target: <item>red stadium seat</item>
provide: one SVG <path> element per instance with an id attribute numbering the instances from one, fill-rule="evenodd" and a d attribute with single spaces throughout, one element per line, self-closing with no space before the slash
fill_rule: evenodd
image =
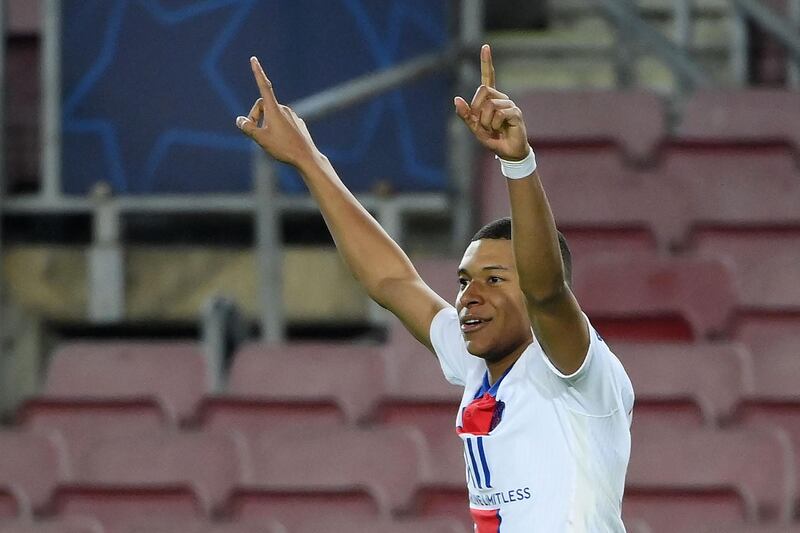
<path id="1" fill-rule="evenodd" d="M 13 487 L 36 510 L 41 510 L 46 506 L 56 485 L 70 478 L 69 466 L 64 444 L 60 436 L 54 433 L 37 433 L 17 431 L 0 431 L 0 486 Z"/>
<path id="2" fill-rule="evenodd" d="M 117 486 L 85 485 L 83 486 L 67 486 L 59 488 L 54 496 L 54 509 L 56 515 L 68 518 L 76 516 L 91 516 L 101 523 L 104 533 L 124 533 L 127 528 L 140 522 L 153 523 L 194 523 L 207 515 L 207 510 L 197 498 L 196 492 L 184 485 L 165 486 L 161 488 L 125 488 Z"/>
<path id="3" fill-rule="evenodd" d="M 94 519 L 87 517 L 72 517 L 59 520 L 37 521 L 26 520 L 4 523 L 0 523 L 0 533 L 106 533 L 100 523 Z"/>
<path id="4" fill-rule="evenodd" d="M 381 428 L 369 430 L 317 428 L 303 426 L 261 434 L 252 445 L 253 481 L 239 485 L 245 489 L 281 489 L 294 491 L 367 489 L 382 512 L 406 508 L 412 493 L 424 470 L 424 437 L 412 428 Z"/>
<path id="5" fill-rule="evenodd" d="M 473 530 L 473 524 L 469 509 L 469 502 L 465 481 L 460 488 L 431 487 L 419 489 L 414 498 L 415 503 L 414 508 L 417 515 L 424 517 L 444 517 L 456 520 L 469 530 Z"/>
<path id="6" fill-rule="evenodd" d="M 116 523 L 108 533 L 233 533 L 287 533 L 285 528 L 277 522 L 263 522 L 259 524 L 246 524 L 213 522 L 195 518 L 177 518 L 161 516 L 151 517 L 144 515 Z"/>
<path id="7" fill-rule="evenodd" d="M 76 485 L 66 488 L 81 489 L 100 493 L 118 490 L 146 495 L 152 493 L 180 494 L 187 491 L 194 494 L 200 508 L 208 512 L 226 500 L 233 486 L 247 477 L 243 438 L 234 434 L 159 431 L 140 435 L 135 438 L 119 437 L 104 439 L 88 450 L 75 465 Z"/>
<path id="8" fill-rule="evenodd" d="M 200 399 L 210 389 L 210 380 L 204 355 L 196 344 L 183 342 L 165 343 L 82 342 L 64 345 L 54 354 L 48 373 L 43 396 L 48 399 L 134 400 L 155 399 L 162 403 L 169 413 L 183 420 L 191 415 Z"/>
<path id="9" fill-rule="evenodd" d="M 133 438 L 142 433 L 147 433 L 171 427 L 173 422 L 168 418 L 158 402 L 146 399 L 139 401 L 85 400 L 73 400 L 65 399 L 52 401 L 47 399 L 34 399 L 26 402 L 17 412 L 18 423 L 23 427 L 35 431 L 56 430 L 63 436 L 70 460 L 74 463 L 101 440 L 109 438 Z"/>
<path id="10" fill-rule="evenodd" d="M 379 504 L 367 490 L 359 488 L 335 489 L 288 489 L 259 487 L 237 488 L 228 503 L 227 513 L 239 522 L 246 523 L 263 523 L 269 520 L 277 520 L 292 532 L 296 526 L 301 525 L 311 517 L 320 520 L 335 520 L 343 515 L 352 519 L 376 520 L 382 513 Z"/>
<path id="11" fill-rule="evenodd" d="M 753 372 L 751 355 L 743 345 L 729 343 L 697 344 L 673 343 L 644 343 L 632 344 L 616 343 L 611 347 L 623 364 L 631 380 L 635 384 L 636 398 L 635 416 L 638 421 L 645 410 L 655 414 L 664 414 L 664 410 L 673 406 L 680 418 L 688 402 L 691 412 L 699 409 L 706 424 L 713 425 L 730 418 L 738 402 L 753 387 Z"/>
<path id="12" fill-rule="evenodd" d="M 22 517 L 27 517 L 31 514 L 30 504 L 24 494 L 14 486 L 9 484 L 0 486 L 0 521 Z"/>
<path id="13" fill-rule="evenodd" d="M 736 524 L 746 520 L 754 520 L 757 513 L 755 501 L 737 490 L 731 489 L 640 489 L 628 487 L 623 500 L 623 520 L 628 527 L 633 523 L 643 523 L 650 533 L 695 533 L 708 524 Z M 715 531 L 729 531 L 726 526 Z"/>
<path id="14" fill-rule="evenodd" d="M 714 259 L 671 258 L 634 254 L 622 256 L 611 254 L 597 254 L 583 260 L 576 260 L 574 266 L 574 291 L 585 312 L 593 319 L 637 319 L 677 317 L 689 324 L 694 337 L 699 339 L 721 333 L 725 330 L 736 301 L 731 274 L 725 264 Z"/>
<path id="15" fill-rule="evenodd" d="M 201 417 L 207 427 L 233 427 L 250 434 L 273 429 L 278 425 L 291 425 L 296 418 L 315 424 L 339 424 L 343 419 L 354 424 L 368 415 L 383 386 L 383 362 L 378 348 L 348 344 L 333 345 L 329 344 L 294 343 L 281 346 L 271 346 L 255 344 L 247 345 L 237 354 L 232 367 L 226 395 L 206 399 L 201 410 Z"/>
<path id="16" fill-rule="evenodd" d="M 665 151 L 663 164 L 658 168 L 658 180 L 669 184 L 680 191 L 681 204 L 689 213 L 675 213 L 675 217 L 683 217 L 682 225 L 687 229 L 745 228 L 750 229 L 784 227 L 799 228 L 797 206 L 800 202 L 800 173 L 790 153 L 775 147 L 743 148 L 699 148 L 685 149 L 674 147 Z"/>
<path id="17" fill-rule="evenodd" d="M 527 123 L 534 126 L 530 131 L 534 148 L 550 145 L 584 145 L 594 143 L 613 143 L 637 160 L 649 158 L 662 140 L 666 131 L 664 104 L 655 93 L 640 91 L 530 91 L 515 97 L 515 102 L 522 110 Z"/>
<path id="18" fill-rule="evenodd" d="M 794 312 L 800 311 L 800 285 L 796 282 L 800 277 L 800 230 L 795 232 L 768 231 L 754 232 L 711 231 L 698 233 L 693 240 L 699 254 L 728 261 L 732 264 L 741 304 L 749 311 L 771 311 Z M 800 226 L 800 216 L 796 216 Z"/>
<path id="19" fill-rule="evenodd" d="M 322 521 L 318 519 L 311 519 L 292 528 L 291 533 L 317 533 L 321 531 L 328 533 L 351 533 L 357 531 L 373 533 L 467 533 L 466 529 L 457 521 L 445 518 L 390 520 L 376 520 L 360 519 L 356 517 L 339 516 L 339 517 L 326 519 Z"/>
<path id="20" fill-rule="evenodd" d="M 537 149 L 540 175 L 559 228 L 599 231 L 613 231 L 638 232 L 659 243 L 664 247 L 666 243 L 680 237 L 690 213 L 679 187 L 654 172 L 644 172 L 628 166 L 618 153 L 597 147 L 583 147 L 579 149 L 555 148 Z M 485 223 L 497 218 L 510 215 L 507 187 L 496 160 L 487 153 L 482 160 L 481 178 L 478 182 L 481 221 Z"/>
<path id="21" fill-rule="evenodd" d="M 762 356 L 773 357 L 780 357 L 780 354 L 788 353 L 800 356 L 800 349 L 796 340 L 800 337 L 800 315 L 795 314 L 777 315 L 744 315 L 738 319 L 734 336 L 736 340 L 746 345 L 757 359 Z"/>
<path id="22" fill-rule="evenodd" d="M 679 494 L 685 491 L 706 491 L 724 489 L 734 491 L 742 496 L 744 503 L 751 499 L 757 503 L 759 517 L 785 521 L 791 516 L 795 495 L 792 448 L 788 436 L 780 430 L 730 430 L 692 429 L 680 431 L 670 428 L 648 425 L 638 425 L 634 422 L 632 429 L 632 450 L 626 486 L 632 490 L 669 490 Z M 741 511 L 741 518 L 750 518 L 746 505 Z"/>
<path id="23" fill-rule="evenodd" d="M 795 150 L 800 150 L 800 94 L 794 91 L 757 89 L 759 90 L 701 90 L 694 92 L 687 102 L 683 112 L 683 117 L 677 132 L 677 137 L 683 142 L 711 144 L 749 144 L 782 143 L 793 145 Z"/>

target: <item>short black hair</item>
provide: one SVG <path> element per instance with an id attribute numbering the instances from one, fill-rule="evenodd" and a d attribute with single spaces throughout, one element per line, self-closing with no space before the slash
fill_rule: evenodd
<path id="1" fill-rule="evenodd" d="M 512 240 L 512 226 L 510 217 L 503 217 L 487 224 L 477 231 L 470 241 L 473 242 L 483 239 L 495 239 Z M 565 275 L 568 285 L 572 288 L 572 260 L 570 248 L 564 235 L 559 231 L 557 231 L 559 246 L 565 271 Z"/>

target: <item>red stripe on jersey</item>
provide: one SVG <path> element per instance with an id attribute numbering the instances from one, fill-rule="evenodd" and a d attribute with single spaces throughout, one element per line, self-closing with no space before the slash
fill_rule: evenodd
<path id="1" fill-rule="evenodd" d="M 501 419 L 505 405 L 502 401 L 499 402 L 488 392 L 475 399 L 467 406 L 462 410 L 462 423 L 457 429 L 458 434 L 466 433 L 478 436 L 486 435 L 495 428 Z"/>
<path id="2" fill-rule="evenodd" d="M 475 524 L 476 528 L 475 533 L 499 533 L 500 529 L 501 519 L 499 510 L 486 510 L 474 509 L 470 508 L 470 513 Z"/>

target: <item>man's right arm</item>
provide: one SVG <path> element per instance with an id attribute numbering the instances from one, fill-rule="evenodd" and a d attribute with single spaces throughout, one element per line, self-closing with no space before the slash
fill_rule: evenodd
<path id="1" fill-rule="evenodd" d="M 429 329 L 434 316 L 448 304 L 424 283 L 406 255 L 344 185 L 328 160 L 316 147 L 303 121 L 289 108 L 277 102 L 270 82 L 256 59 L 251 57 L 251 66 L 261 94 L 247 117 L 237 117 L 237 126 L 272 156 L 297 168 L 317 203 L 339 251 L 352 273 L 376 302 L 396 315 L 419 341 L 431 349 Z"/>

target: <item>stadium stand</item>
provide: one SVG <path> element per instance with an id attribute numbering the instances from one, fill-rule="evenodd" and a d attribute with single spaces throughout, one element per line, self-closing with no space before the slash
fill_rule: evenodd
<path id="1" fill-rule="evenodd" d="M 753 387 L 753 365 L 752 356 L 743 345 L 732 343 L 638 343 L 634 344 L 616 343 L 613 349 L 623 364 L 632 382 L 636 384 L 636 422 L 668 426 L 717 426 L 730 420 L 738 403 Z"/>
<path id="2" fill-rule="evenodd" d="M 99 520 L 105 533 L 123 533 L 134 530 L 148 530 L 154 524 L 181 524 L 177 531 L 203 530 L 215 506 L 221 505 L 234 484 L 244 477 L 242 463 L 243 452 L 233 435 L 215 435 L 173 431 L 138 435 L 134 438 L 109 438 L 88 451 L 76 466 L 75 481 L 62 484 L 56 489 L 53 500 L 53 511 L 60 516 L 91 516 Z"/>
<path id="3" fill-rule="evenodd" d="M 756 503 L 756 519 L 775 520 L 786 523 L 792 519 L 794 510 L 795 486 L 792 446 L 787 435 L 780 430 L 758 431 L 742 429 L 720 430 L 703 428 L 678 430 L 674 428 L 633 423 L 632 438 L 636 445 L 632 447 L 627 486 L 633 489 L 669 489 L 678 493 L 686 491 L 718 491 L 721 487 L 739 493 L 745 506 L 740 513 L 740 518 L 751 518 L 747 502 L 751 499 Z"/>
<path id="4" fill-rule="evenodd" d="M 0 524 L 4 520 L 27 517 L 30 515 L 30 507 L 25 497 L 19 490 L 10 485 L 0 486 Z"/>
<path id="5" fill-rule="evenodd" d="M 666 134 L 665 111 L 662 100 L 652 92 L 633 90 L 626 91 L 536 91 L 519 95 L 514 101 L 523 112 L 526 123 L 537 125 L 534 137 L 537 149 L 564 146 L 571 147 L 598 144 L 612 144 L 634 159 L 645 160 L 653 156 Z"/>
<path id="6" fill-rule="evenodd" d="M 30 520 L 23 520 L 4 523 L 0 523 L 0 533 L 105 533 L 101 524 L 96 520 L 86 517 L 72 517 L 59 520 L 51 520 L 35 522 Z"/>
<path id="7" fill-rule="evenodd" d="M 796 283 L 800 276 L 800 220 L 797 220 L 798 226 L 794 231 L 739 231 L 731 230 L 698 232 L 694 238 L 694 246 L 700 255 L 719 258 L 731 264 L 742 309 L 747 312 L 800 312 L 800 286 Z M 795 203 L 795 218 L 797 219 L 797 207 L 800 203 Z M 800 182 L 800 176 L 794 176 L 795 181 Z"/>
<path id="8" fill-rule="evenodd" d="M 755 522 L 757 513 L 755 501 L 748 495 L 737 489 L 712 488 L 706 489 L 694 489 L 685 487 L 680 489 L 660 488 L 643 488 L 627 485 L 623 508 L 623 518 L 626 524 L 642 522 L 650 533 L 690 533 L 697 532 L 699 528 L 713 523 L 712 531 L 728 531 L 731 525 L 746 522 Z"/>
<path id="9" fill-rule="evenodd" d="M 204 394 L 210 392 L 210 377 L 207 371 L 205 357 L 196 344 L 177 342 L 170 343 L 146 342 L 136 343 L 82 342 L 63 345 L 53 356 L 47 375 L 42 398 L 54 402 L 58 400 L 112 400 L 116 402 L 127 401 L 140 405 L 145 401 L 156 401 L 161 405 L 166 415 L 175 420 L 187 419 L 192 415 Z"/>
<path id="10" fill-rule="evenodd" d="M 780 90 L 759 89 L 757 90 L 698 90 L 688 99 L 682 114 L 683 118 L 676 133 L 685 142 L 714 145 L 727 144 L 735 144 L 762 145 L 776 143 L 791 146 L 795 153 L 800 153 L 800 95 L 793 91 Z"/>
<path id="11" fill-rule="evenodd" d="M 373 347 L 361 347 L 348 344 L 341 345 L 300 343 L 273 347 L 255 344 L 245 346 L 239 352 L 232 365 L 226 394 L 206 398 L 200 410 L 200 417 L 205 427 L 227 427 L 250 433 L 271 429 L 278 422 L 286 423 L 289 417 L 314 425 L 347 423 L 354 424 L 367 417 L 383 387 L 384 372 L 379 350 Z"/>
<path id="12" fill-rule="evenodd" d="M 314 489 L 308 488 L 300 489 L 253 487 L 235 489 L 226 509 L 227 514 L 240 523 L 263 523 L 269 520 L 277 520 L 290 531 L 303 528 L 311 518 L 315 524 L 321 521 L 334 521 L 344 516 L 354 521 L 381 521 L 381 510 L 377 509 L 378 504 L 368 490 L 359 488 L 341 489 Z"/>
<path id="13" fill-rule="evenodd" d="M 25 501 L 29 502 L 34 511 L 43 510 L 48 504 L 54 489 L 60 483 L 71 478 L 64 442 L 56 432 L 38 433 L 17 430 L 0 431 L 0 486 L 10 487 L 19 493 Z"/>
<path id="14" fill-rule="evenodd" d="M 250 482 L 240 483 L 241 488 L 293 489 L 297 491 L 366 489 L 382 515 L 387 516 L 393 511 L 408 508 L 413 490 L 425 469 L 425 438 L 418 432 L 404 428 L 377 428 L 369 430 L 345 428 L 336 429 L 299 426 L 279 428 L 261 434 L 250 446 L 253 474 Z M 387 455 L 400 460 L 387 462 Z"/>

